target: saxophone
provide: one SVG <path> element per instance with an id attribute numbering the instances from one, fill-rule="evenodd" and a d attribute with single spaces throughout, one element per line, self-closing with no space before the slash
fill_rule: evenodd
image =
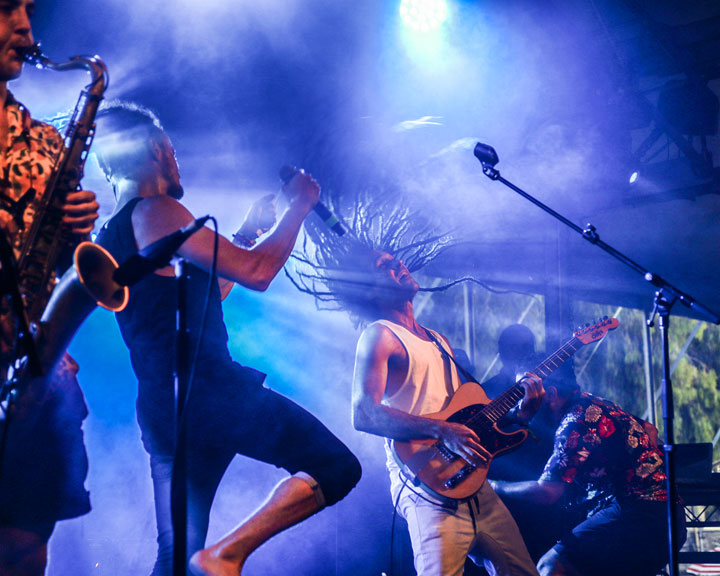
<path id="1" fill-rule="evenodd" d="M 91 81 L 83 90 L 68 124 L 64 137 L 64 148 L 57 160 L 52 174 L 47 183 L 46 191 L 37 208 L 36 216 L 21 248 L 17 261 L 17 274 L 26 313 L 30 322 L 39 321 L 54 287 L 54 272 L 59 268 L 67 268 L 69 263 L 62 261 L 63 256 L 68 253 L 75 241 L 69 227 L 62 223 L 64 204 L 69 191 L 79 190 L 86 158 L 95 133 L 94 120 L 108 83 L 107 68 L 99 57 L 76 56 L 63 63 L 54 63 L 44 56 L 36 44 L 24 54 L 25 60 L 39 68 L 62 71 L 85 69 L 90 73 Z"/>
<path id="2" fill-rule="evenodd" d="M 114 282 L 111 275 L 118 266 L 112 256 L 101 247 L 88 241 L 80 243 L 67 225 L 62 222 L 67 195 L 70 191 L 79 190 L 85 163 L 95 132 L 95 117 L 108 84 L 107 68 L 99 57 L 76 56 L 63 63 L 54 63 L 42 54 L 36 43 L 23 54 L 25 61 L 39 68 L 60 71 L 86 69 L 92 80 L 82 91 L 64 135 L 64 146 L 56 161 L 41 201 L 36 206 L 35 218 L 19 248 L 14 272 L 22 313 L 18 321 L 18 340 L 21 344 L 15 354 L 15 369 L 20 359 L 30 363 L 32 372 L 40 372 L 33 343 L 29 341 L 29 335 L 43 318 L 56 286 L 55 271 L 68 269 L 72 263 L 67 256 L 73 254 L 74 267 L 60 281 L 72 286 L 70 290 L 76 295 L 82 293 L 86 300 L 74 310 L 61 310 L 60 317 L 69 327 L 56 330 L 56 337 L 67 344 L 77 328 L 97 304 L 114 311 L 123 309 L 128 300 L 128 290 Z M 54 309 L 67 305 L 67 301 L 61 301 Z M 80 292 L 74 285 L 84 288 Z"/>

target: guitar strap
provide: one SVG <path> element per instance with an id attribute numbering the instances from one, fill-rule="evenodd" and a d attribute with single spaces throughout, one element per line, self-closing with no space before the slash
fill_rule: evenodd
<path id="1" fill-rule="evenodd" d="M 479 384 L 478 380 L 466 369 L 458 363 L 452 355 L 448 353 L 446 349 L 438 342 L 437 338 L 433 335 L 431 331 L 424 327 L 423 328 L 427 335 L 440 351 L 442 355 L 450 360 L 456 367 L 461 374 L 462 374 L 466 381 L 470 381 Z"/>
<path id="2" fill-rule="evenodd" d="M 439 349 L 443 356 L 450 359 L 455 365 L 460 373 L 465 377 L 466 381 L 470 381 L 482 386 L 472 374 L 458 363 L 452 355 L 451 356 L 427 328 L 423 327 L 428 336 Z M 529 427 L 528 423 L 516 416 L 517 406 L 516 406 L 503 417 L 503 422 L 516 425 L 527 429 L 529 433 L 535 440 L 539 442 L 539 438 L 535 435 Z M 451 391 L 449 395 L 453 395 Z"/>

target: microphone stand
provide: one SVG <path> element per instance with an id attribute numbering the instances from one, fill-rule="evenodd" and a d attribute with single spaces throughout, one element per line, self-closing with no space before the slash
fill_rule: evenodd
<path id="1" fill-rule="evenodd" d="M 659 327 L 662 340 L 662 386 L 664 433 L 665 441 L 664 446 L 666 471 L 668 534 L 670 576 L 678 575 L 677 544 L 677 522 L 675 512 L 675 502 L 677 498 L 677 491 L 675 483 L 674 437 L 673 430 L 674 407 L 670 373 L 669 348 L 669 320 L 671 309 L 675 302 L 679 301 L 709 322 L 720 325 L 720 317 L 705 306 L 669 283 L 660 276 L 649 271 L 600 239 L 595 227 L 590 223 L 583 229 L 521 189 L 502 177 L 494 166 L 500 161 L 493 147 L 477 142 L 473 153 L 482 164 L 483 173 L 492 180 L 500 182 L 572 229 L 592 244 L 600 248 L 642 276 L 644 280 L 656 287 L 653 309 L 647 321 L 649 327 L 653 327 L 655 315 L 659 316 Z"/>
<path id="2" fill-rule="evenodd" d="M 174 429 L 176 441 L 171 480 L 171 515 L 173 531 L 173 576 L 186 576 L 187 552 L 187 436 L 183 418 L 189 381 L 189 361 L 191 354 L 187 322 L 187 288 L 189 273 L 186 261 L 178 257 L 174 264 L 178 298 L 176 314 L 174 381 Z"/>
<path id="3" fill-rule="evenodd" d="M 113 280 L 123 286 L 133 285 L 149 274 L 171 262 L 174 263 L 177 292 L 174 371 L 174 423 L 175 451 L 171 476 L 170 498 L 171 518 L 173 533 L 173 545 L 172 572 L 173 576 L 186 576 L 187 550 L 187 436 L 183 418 L 189 386 L 189 370 L 191 353 L 187 317 L 187 290 L 189 275 L 187 262 L 181 258 L 173 256 L 185 241 L 202 227 L 211 216 L 204 216 L 193 221 L 176 231 L 152 243 L 128 258 L 113 274 Z"/>

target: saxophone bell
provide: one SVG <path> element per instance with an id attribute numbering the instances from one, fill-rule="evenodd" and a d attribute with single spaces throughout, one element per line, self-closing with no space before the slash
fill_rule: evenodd
<path id="1" fill-rule="evenodd" d="M 42 315 L 39 324 L 34 322 L 42 344 L 40 358 L 42 372 L 47 373 L 61 357 L 76 332 L 89 314 L 99 305 L 107 309 L 118 312 L 125 308 L 129 298 L 129 289 L 118 284 L 113 279 L 113 273 L 118 267 L 117 263 L 110 253 L 99 245 L 86 241 L 78 246 L 74 254 L 74 265 L 64 274 L 55 287 Z"/>
<path id="2" fill-rule="evenodd" d="M 118 263 L 106 249 L 99 245 L 89 241 L 85 241 L 78 245 L 74 253 L 74 265 L 78 281 L 82 284 L 92 298 L 99 306 L 115 312 L 122 311 L 128 303 L 129 297 L 129 287 L 118 284 L 113 277 L 114 273 L 118 268 Z"/>

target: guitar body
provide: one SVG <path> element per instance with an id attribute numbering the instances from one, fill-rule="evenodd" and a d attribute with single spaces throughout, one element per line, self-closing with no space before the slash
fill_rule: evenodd
<path id="1" fill-rule="evenodd" d="M 448 449 L 443 443 L 435 439 L 426 439 L 406 441 L 393 441 L 391 445 L 394 455 L 403 472 L 415 486 L 419 486 L 442 500 L 452 501 L 469 498 L 479 490 L 485 481 L 493 457 L 518 447 L 528 436 L 527 430 L 519 430 L 509 433 L 501 432 L 496 423 L 525 395 L 521 384 L 517 383 L 491 402 L 481 386 L 470 381 L 460 387 L 453 395 L 448 406 L 440 412 L 423 416 L 428 418 L 460 423 L 469 427 L 478 435 L 481 444 L 491 455 L 490 460 L 479 467 L 474 467 Z M 587 324 L 574 333 L 571 338 L 531 371 L 542 378 L 546 378 L 584 345 L 599 341 L 610 331 L 618 327 L 618 319 L 605 317 L 592 324 Z"/>
<path id="2" fill-rule="evenodd" d="M 476 468 L 450 451 L 435 438 L 405 441 L 392 441 L 391 447 L 396 458 L 404 473 L 414 485 L 419 486 L 441 499 L 460 500 L 470 497 L 481 488 L 486 479 L 491 460 Z M 475 383 L 469 382 L 464 384 L 455 392 L 446 408 L 439 412 L 431 414 L 424 414 L 423 417 L 468 425 L 479 435 L 481 445 L 494 456 L 510 451 L 522 444 L 528 436 L 527 430 L 518 430 L 510 433 L 502 432 L 495 423 L 491 427 L 474 426 L 468 422 L 490 402 L 482 387 Z"/>

